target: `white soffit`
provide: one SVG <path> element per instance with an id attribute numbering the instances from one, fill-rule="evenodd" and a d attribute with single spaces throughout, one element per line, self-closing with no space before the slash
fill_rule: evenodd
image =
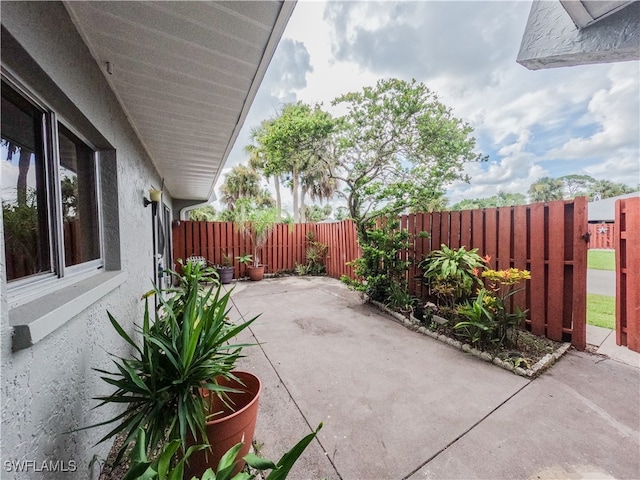
<path id="1" fill-rule="evenodd" d="M 296 1 L 66 1 L 65 6 L 122 105 L 133 126 L 155 165 L 165 180 L 165 186 L 173 198 L 206 201 L 213 198 L 213 189 L 246 116 L 293 9 Z"/>

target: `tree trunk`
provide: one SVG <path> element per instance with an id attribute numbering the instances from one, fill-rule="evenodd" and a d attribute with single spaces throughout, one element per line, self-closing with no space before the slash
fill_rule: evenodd
<path id="1" fill-rule="evenodd" d="M 299 185 L 299 181 L 297 168 L 294 167 L 292 170 L 292 185 L 293 205 L 294 223 L 299 223 L 299 200 L 298 195 Z"/>
<path id="2" fill-rule="evenodd" d="M 300 223 L 306 223 L 305 199 L 307 192 L 307 188 L 304 184 L 301 188 L 300 203 Z"/>
<path id="3" fill-rule="evenodd" d="M 280 194 L 280 176 L 278 175 L 273 176 L 276 196 L 276 201 L 277 217 L 278 221 L 281 221 L 282 217 L 281 192 Z"/>

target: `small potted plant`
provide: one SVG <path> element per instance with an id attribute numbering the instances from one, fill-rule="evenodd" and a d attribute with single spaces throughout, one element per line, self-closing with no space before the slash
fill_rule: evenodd
<path id="1" fill-rule="evenodd" d="M 235 272 L 235 268 L 232 264 L 232 258 L 227 253 L 223 251 L 222 254 L 223 259 L 222 264 L 216 266 L 216 270 L 219 276 L 220 282 L 222 284 L 227 284 L 231 283 Z"/>
<path id="2" fill-rule="evenodd" d="M 253 264 L 253 256 L 250 254 L 244 253 L 240 256 L 236 257 L 236 259 L 240 264 L 244 265 L 244 269 L 245 277 L 248 272 L 247 268 Z"/>

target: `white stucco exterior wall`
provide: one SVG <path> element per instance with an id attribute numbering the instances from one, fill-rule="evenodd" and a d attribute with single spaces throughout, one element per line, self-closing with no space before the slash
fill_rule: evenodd
<path id="1" fill-rule="evenodd" d="M 526 26 L 517 60 L 522 65 L 532 70 L 578 65 L 636 60 L 640 59 L 640 2 L 636 2 L 613 14 L 593 24 L 582 29 L 577 28 L 559 1 L 534 0 Z"/>
<path id="2" fill-rule="evenodd" d="M 22 473 L 8 472 L 6 462 L 28 460 L 38 465 L 45 461 L 76 462 L 77 472 L 65 474 L 63 478 L 91 478 L 88 469 L 92 456 L 105 459 L 112 442 L 93 448 L 94 443 L 109 430 L 105 427 L 73 433 L 65 432 L 111 418 L 116 411 L 108 407 L 90 411 L 97 403 L 92 397 L 111 393 L 113 389 L 101 380 L 93 368 L 111 369 L 108 353 L 125 354 L 125 345 L 112 328 L 106 314 L 107 309 L 132 332 L 134 320 L 140 322 L 143 306 L 139 296 L 150 288 L 153 275 L 151 208 L 144 208 L 142 199 L 150 187 L 160 185 L 160 179 L 101 72 L 72 23 L 63 4 L 58 2 L 2 2 L 2 25 L 34 62 L 17 62 L 9 44 L 3 43 L 2 64 L 10 67 L 22 80 L 43 76 L 33 64 L 39 65 L 48 79 L 41 84 L 25 82 L 46 101 L 62 92 L 67 98 L 59 104 L 63 110 L 66 103 L 73 103 L 84 117 L 72 111 L 58 111 L 99 144 L 99 148 L 115 150 L 103 157 L 103 161 L 116 162 L 104 180 L 113 191 L 113 196 L 104 200 L 104 217 L 113 227 L 104 232 L 108 256 L 105 270 L 121 270 L 127 276 L 124 282 L 31 347 L 12 352 L 12 336 L 5 269 L 4 244 L 0 249 L 1 434 L 1 454 L 0 477 L 21 479 L 61 478 L 62 474 L 31 471 Z M 55 84 L 61 92 L 39 91 L 47 82 Z"/>

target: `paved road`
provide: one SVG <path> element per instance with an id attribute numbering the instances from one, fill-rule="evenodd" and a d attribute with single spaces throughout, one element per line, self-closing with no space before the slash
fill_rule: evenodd
<path id="1" fill-rule="evenodd" d="M 587 292 L 590 293 L 609 296 L 615 296 L 616 282 L 615 271 L 596 270 L 590 269 L 587 272 Z"/>

